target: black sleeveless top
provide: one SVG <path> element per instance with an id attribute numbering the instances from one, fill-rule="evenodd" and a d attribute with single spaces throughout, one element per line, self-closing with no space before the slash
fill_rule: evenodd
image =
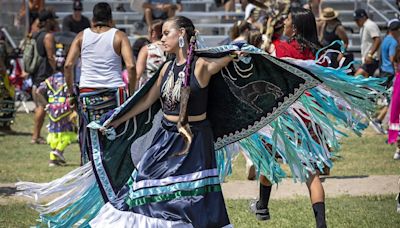
<path id="1" fill-rule="evenodd" d="M 198 60 L 196 56 L 192 63 L 191 69 L 190 80 L 190 84 L 191 92 L 189 98 L 187 109 L 188 115 L 191 116 L 201 115 L 207 111 L 208 91 L 208 86 L 204 88 L 201 88 L 199 83 L 194 75 L 194 70 L 196 61 Z M 162 96 L 162 91 L 161 91 L 162 109 L 165 114 L 170 115 L 179 115 L 180 109 L 180 102 L 172 105 L 167 103 L 166 98 Z M 178 73 L 184 69 L 185 64 L 179 65 L 175 65 L 173 69 L 174 77 L 174 83 L 178 78 Z M 167 68 L 163 76 L 161 87 L 162 90 L 164 84 L 167 80 L 169 71 L 170 71 L 174 62 L 171 62 Z"/>
<path id="2" fill-rule="evenodd" d="M 49 62 L 44 44 L 44 39 L 47 32 L 43 30 L 41 30 L 36 34 L 33 36 L 35 37 L 37 44 L 37 49 L 40 56 L 43 57 L 38 67 L 36 72 L 32 75 L 33 84 L 38 86 L 38 85 L 54 73 L 54 72 Z"/>
<path id="3" fill-rule="evenodd" d="M 340 37 L 336 34 L 336 30 L 339 25 L 340 27 L 340 24 L 337 24 L 332 31 L 327 31 L 326 26 L 325 27 L 323 33 L 323 37 L 322 44 L 323 46 L 327 46 L 336 40 L 341 40 Z M 339 50 L 340 50 L 340 44 L 337 44 L 337 43 L 330 47 L 330 49 Z"/>

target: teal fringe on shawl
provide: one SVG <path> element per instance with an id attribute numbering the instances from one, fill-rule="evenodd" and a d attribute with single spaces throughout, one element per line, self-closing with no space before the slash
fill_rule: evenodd
<path id="1" fill-rule="evenodd" d="M 241 147 L 256 166 L 257 170 L 267 177 L 272 183 L 276 183 L 286 176 L 275 159 L 275 153 L 279 154 L 284 162 L 288 164 L 294 180 L 306 181 L 309 175 L 317 169 L 323 171 L 324 166 L 332 168 L 331 156 L 335 156 L 340 147 L 339 138 L 348 135 L 338 129 L 339 127 L 349 129 L 359 136 L 361 136 L 362 131 L 367 128 L 369 119 L 375 108 L 377 98 L 387 92 L 381 84 L 384 80 L 377 78 L 367 78 L 350 76 L 345 73 L 347 66 L 339 69 L 328 68 L 318 65 L 313 61 L 287 60 L 308 70 L 315 74 L 323 83 L 323 85 L 307 90 L 313 96 L 302 95 L 299 100 L 285 112 L 258 133 L 234 143 Z M 235 156 L 237 152 L 231 152 L 228 147 L 218 151 L 217 161 L 224 166 L 220 169 L 225 171 L 231 169 L 231 164 L 224 159 Z M 261 139 L 271 145 L 272 151 L 264 146 Z M 306 115 L 293 110 L 305 110 Z M 306 126 L 303 119 L 307 119 L 311 122 Z M 313 138 L 308 128 L 312 129 L 315 134 Z M 221 172 L 222 176 L 230 173 L 228 172 Z"/>
<path id="2" fill-rule="evenodd" d="M 275 153 L 271 151 L 267 150 L 267 149 L 263 144 L 262 140 L 263 136 L 258 134 L 254 134 L 249 137 L 240 140 L 240 144 L 242 148 L 246 151 L 252 151 L 248 155 L 259 172 L 261 172 L 268 175 L 265 176 L 274 183 L 278 182 L 281 178 L 287 177 L 285 173 L 277 162 L 275 158 Z"/>
<path id="3" fill-rule="evenodd" d="M 74 225 L 78 225 L 78 227 L 89 227 L 88 223 L 95 217 L 101 208 L 104 204 L 103 200 L 98 187 L 96 183 L 75 202 L 71 205 L 60 211 L 55 212 L 53 217 L 51 214 L 41 215 L 39 221 L 44 225 L 48 227 L 73 227 Z"/>

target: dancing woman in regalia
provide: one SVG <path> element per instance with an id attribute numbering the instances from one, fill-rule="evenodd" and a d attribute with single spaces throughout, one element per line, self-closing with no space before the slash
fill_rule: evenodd
<path id="1" fill-rule="evenodd" d="M 279 181 L 284 175 L 271 159 L 275 156 L 262 148 L 265 140 L 278 150 L 288 150 L 291 157 L 285 158 L 295 173 L 293 178 L 304 181 L 313 165 L 309 164 L 308 157 L 294 156 L 291 152 L 297 139 L 307 141 L 310 134 L 293 120 L 291 110 L 292 105 L 316 109 L 309 118 L 320 123 L 321 118 L 314 117 L 320 112 L 330 112 L 357 126 L 358 116 L 367 116 L 370 106 L 364 105 L 352 116 L 348 107 L 355 102 L 369 104 L 381 88 L 374 80 L 364 81 L 352 81 L 352 88 L 344 87 L 335 100 L 327 89 L 349 81 L 343 74 L 327 71 L 314 63 L 293 63 L 277 59 L 250 45 L 244 44 L 205 48 L 196 45 L 195 29 L 189 18 L 175 17 L 164 22 L 162 42 L 167 52 L 175 54 L 175 58 L 165 63 L 154 76 L 132 97 L 119 107 L 108 113 L 99 120 L 89 124 L 90 149 L 91 162 L 52 182 L 40 184 L 23 182 L 17 184 L 23 195 L 34 196 L 37 202 L 36 209 L 40 211 L 41 223 L 57 227 L 74 225 L 103 227 L 231 227 L 219 183 L 231 172 L 231 159 L 240 151 L 239 146 L 246 145 L 253 163 L 273 182 Z M 314 107 L 311 100 L 303 95 L 305 91 L 321 85 L 316 96 L 322 100 L 317 102 L 322 107 Z M 46 205 L 41 201 L 54 194 L 58 196 Z M 340 95 L 350 97 L 347 101 L 340 100 Z M 343 106 L 337 107 L 335 101 L 340 101 Z M 352 96 L 359 93 L 367 94 L 367 96 Z M 268 131 L 274 133 L 267 139 Z M 263 128 L 263 137 L 258 133 Z M 321 86 L 326 81 L 326 88 Z M 326 163 L 331 164 L 328 157 Z"/>

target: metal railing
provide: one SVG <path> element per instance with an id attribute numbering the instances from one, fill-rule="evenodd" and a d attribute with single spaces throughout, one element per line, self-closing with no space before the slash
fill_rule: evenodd
<path id="1" fill-rule="evenodd" d="M 373 0 L 367 0 L 367 9 L 370 9 L 379 16 L 385 21 L 388 22 L 390 19 L 384 15 L 381 11 L 376 8 L 373 3 L 376 2 Z M 382 3 L 386 5 L 389 8 L 395 12 L 398 16 L 400 15 L 400 11 L 395 7 L 387 0 L 380 0 L 380 3 Z M 356 0 L 357 3 L 358 0 Z"/>

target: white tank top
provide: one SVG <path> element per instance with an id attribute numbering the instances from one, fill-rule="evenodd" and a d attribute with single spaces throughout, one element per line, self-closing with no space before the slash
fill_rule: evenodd
<path id="1" fill-rule="evenodd" d="M 81 59 L 82 63 L 81 70 L 81 76 L 79 86 L 81 88 L 110 88 L 123 87 L 124 83 L 121 75 L 122 67 L 121 57 L 115 52 L 113 44 L 115 34 L 117 29 L 113 28 L 103 33 L 93 33 L 89 27 L 83 31 L 83 38 L 81 52 Z"/>

